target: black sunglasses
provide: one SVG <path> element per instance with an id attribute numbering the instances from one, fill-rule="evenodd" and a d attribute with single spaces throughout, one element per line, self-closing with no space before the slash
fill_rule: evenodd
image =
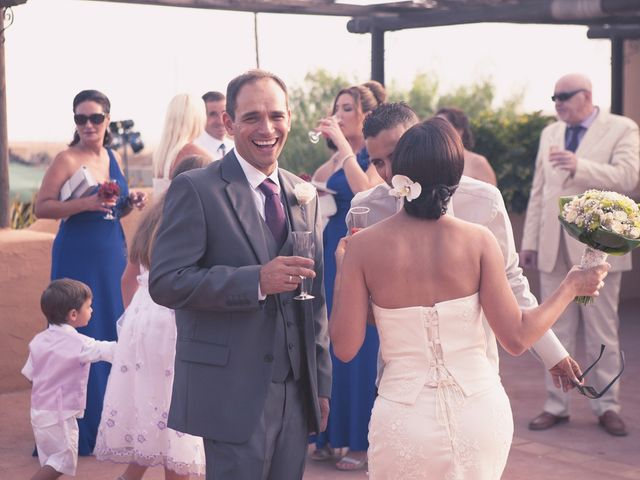
<path id="1" fill-rule="evenodd" d="M 78 114 L 74 114 L 74 120 L 75 124 L 80 126 L 86 124 L 88 120 L 94 125 L 99 125 L 103 123 L 106 117 L 105 113 L 95 113 L 90 115 Z"/>
<path id="2" fill-rule="evenodd" d="M 597 399 L 602 397 L 621 376 L 624 370 L 625 363 L 624 352 L 620 350 L 621 366 L 621 370 L 602 391 L 598 392 L 594 387 L 581 385 L 574 382 L 573 383 L 579 393 L 590 399 Z M 577 377 L 581 381 L 597 363 L 601 358 L 605 349 L 605 345 L 601 344 L 600 352 L 597 358 L 581 375 Z"/>
<path id="3" fill-rule="evenodd" d="M 573 91 L 565 92 L 553 93 L 555 94 L 551 97 L 552 101 L 561 101 L 563 102 L 568 100 L 578 93 L 580 92 L 587 91 L 584 89 L 579 89 Z"/>

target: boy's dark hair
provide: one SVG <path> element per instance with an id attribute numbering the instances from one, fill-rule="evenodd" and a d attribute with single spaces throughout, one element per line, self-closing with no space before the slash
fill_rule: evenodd
<path id="1" fill-rule="evenodd" d="M 381 131 L 393 128 L 399 125 L 404 125 L 408 127 L 412 126 L 418 123 L 419 119 L 415 112 L 408 105 L 403 102 L 397 103 L 383 103 L 376 108 L 365 118 L 363 126 L 363 134 L 365 138 L 369 138 L 376 137 Z"/>
<path id="2" fill-rule="evenodd" d="M 65 278 L 52 281 L 42 294 L 40 302 L 42 311 L 47 319 L 48 323 L 54 325 L 67 324 L 67 315 L 72 309 L 79 310 L 86 301 L 92 297 L 91 289 L 84 283 L 76 280 Z"/>

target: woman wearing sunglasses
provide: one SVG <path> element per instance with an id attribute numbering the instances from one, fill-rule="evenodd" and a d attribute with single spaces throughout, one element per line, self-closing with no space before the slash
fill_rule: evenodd
<path id="1" fill-rule="evenodd" d="M 73 102 L 74 121 L 76 125 L 73 139 L 68 148 L 57 155 L 45 174 L 35 204 L 35 213 L 38 218 L 61 219 L 59 230 L 53 243 L 51 280 L 66 277 L 82 281 L 89 285 L 94 294 L 92 319 L 88 325 L 78 331 L 99 340 L 116 340 L 116 321 L 123 312 L 123 307 L 120 282 L 126 263 L 126 242 L 119 218 L 129 213 L 134 205 L 141 209 L 146 201 L 142 192 L 129 193 L 127 182 L 122 172 L 118 154 L 109 148 L 110 136 L 108 131 L 110 106 L 109 98 L 95 90 L 84 90 L 77 94 Z M 100 362 L 92 365 L 88 385 L 87 408 L 83 419 L 79 419 L 79 455 L 89 455 L 93 451 L 102 408 L 103 398 L 110 367 L 106 362 Z M 107 199 L 100 195 L 95 187 L 86 195 L 61 201 L 61 190 L 66 181 L 84 167 L 98 184 L 111 180 L 118 184 L 119 196 Z M 111 213 L 114 219 L 105 219 L 106 213 Z"/>

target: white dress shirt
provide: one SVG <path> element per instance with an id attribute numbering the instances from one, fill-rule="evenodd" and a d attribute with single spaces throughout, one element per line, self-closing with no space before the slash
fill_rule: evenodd
<path id="1" fill-rule="evenodd" d="M 267 178 L 271 179 L 281 190 L 278 175 L 278 167 L 276 162 L 276 167 L 269 177 L 249 163 L 236 151 L 235 154 L 242 169 L 251 187 L 254 202 L 259 213 L 262 219 L 265 220 L 265 204 L 266 198 L 262 191 L 258 187 Z M 258 299 L 261 301 L 267 297 L 262 292 L 258 283 Z"/>
<path id="2" fill-rule="evenodd" d="M 224 156 L 222 152 L 221 145 L 224 144 L 225 148 L 224 154 L 228 153 L 234 146 L 234 141 L 227 137 L 222 140 L 213 137 L 204 130 L 201 135 L 195 139 L 193 143 L 208 151 L 210 153 L 213 160 L 220 160 Z"/>
<path id="3" fill-rule="evenodd" d="M 57 330 L 67 335 L 76 336 L 83 338 L 83 344 L 78 361 L 81 363 L 93 363 L 99 361 L 106 361 L 111 362 L 115 351 L 116 342 L 112 341 L 99 341 L 81 334 L 73 327 L 67 324 L 59 324 L 61 325 L 49 324 L 48 329 L 53 331 Z M 84 414 L 84 410 L 64 410 L 60 411 L 44 410 L 31 408 L 31 422 L 33 426 L 41 428 L 56 424 L 60 420 L 65 420 L 73 417 L 78 418 L 82 418 Z M 31 354 L 30 354 L 21 372 L 28 380 L 32 382 L 34 378 L 34 366 Z"/>
<path id="4" fill-rule="evenodd" d="M 530 291 L 528 281 L 518 265 L 518 256 L 515 246 L 512 228 L 500 190 L 491 185 L 462 175 L 458 188 L 452 198 L 448 212 L 460 219 L 485 226 L 493 233 L 499 244 L 505 260 L 505 271 L 511 288 L 520 307 L 524 309 L 537 307 L 537 301 Z M 366 191 L 357 193 L 352 200 L 351 206 L 366 206 L 370 208 L 368 220 L 372 224 L 382 220 L 396 213 L 402 204 L 396 197 L 389 195 L 390 186 L 381 184 Z M 548 330 L 532 347 L 548 370 L 569 354 L 552 331 Z M 494 335 L 485 322 L 486 330 L 494 340 L 488 347 L 487 354 L 498 369 L 498 356 Z"/>

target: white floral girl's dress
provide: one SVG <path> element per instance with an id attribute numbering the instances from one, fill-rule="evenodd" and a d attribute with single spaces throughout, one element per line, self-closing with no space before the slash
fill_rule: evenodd
<path id="1" fill-rule="evenodd" d="M 202 439 L 167 428 L 167 421 L 173 383 L 176 337 L 175 312 L 153 302 L 148 292 L 148 271 L 143 271 L 138 277 L 139 287 L 130 304 L 119 321 L 119 338 L 107 386 L 101 420 L 94 454 L 98 459 L 122 463 L 135 463 L 146 466 L 162 465 L 180 474 L 205 475 L 205 459 Z"/>

